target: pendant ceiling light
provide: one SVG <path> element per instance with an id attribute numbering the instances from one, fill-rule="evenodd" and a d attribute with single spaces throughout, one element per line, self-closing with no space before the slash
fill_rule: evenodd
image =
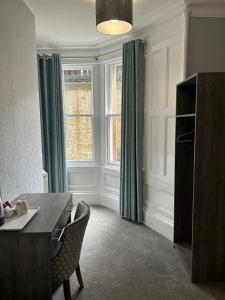
<path id="1" fill-rule="evenodd" d="M 127 33 L 132 30 L 133 18 L 133 9 L 132 0 L 96 0 L 96 22 L 97 30 L 102 33 L 110 35 L 119 35 Z"/>

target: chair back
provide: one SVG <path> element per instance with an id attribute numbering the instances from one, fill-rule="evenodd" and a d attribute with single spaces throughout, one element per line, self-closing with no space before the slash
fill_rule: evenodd
<path id="1" fill-rule="evenodd" d="M 80 202 L 77 207 L 75 215 L 74 221 L 66 226 L 62 239 L 62 245 L 56 256 L 52 258 L 52 278 L 54 282 L 60 283 L 66 280 L 68 280 L 77 267 L 79 263 L 80 255 L 84 236 L 86 228 L 89 218 L 90 214 L 90 210 L 88 205 L 84 202 Z"/>

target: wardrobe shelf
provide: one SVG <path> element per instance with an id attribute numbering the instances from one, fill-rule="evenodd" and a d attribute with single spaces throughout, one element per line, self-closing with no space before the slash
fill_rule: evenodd
<path id="1" fill-rule="evenodd" d="M 196 117 L 196 114 L 184 114 L 182 115 L 177 115 L 176 118 L 185 118 L 192 117 Z"/>

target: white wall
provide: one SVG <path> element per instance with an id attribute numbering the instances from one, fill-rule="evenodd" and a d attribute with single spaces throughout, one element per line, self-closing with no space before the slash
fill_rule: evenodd
<path id="1" fill-rule="evenodd" d="M 175 120 L 176 98 L 176 84 L 183 79 L 184 69 L 183 58 L 184 54 L 184 17 L 179 15 L 167 22 L 150 30 L 146 52 L 146 79 L 145 102 L 145 133 L 144 194 L 144 220 L 145 224 L 172 240 L 173 239 L 174 193 L 174 169 L 175 147 Z"/>
<path id="2" fill-rule="evenodd" d="M 37 82 L 37 68 L 35 43 L 35 28 L 34 17 L 22 0 L 6 1 L 0 0 L 0 7 L 0 90 L 0 184 L 4 198 L 12 199 L 22 192 L 42 192 L 43 188 L 42 163 L 40 127 L 38 88 Z"/>

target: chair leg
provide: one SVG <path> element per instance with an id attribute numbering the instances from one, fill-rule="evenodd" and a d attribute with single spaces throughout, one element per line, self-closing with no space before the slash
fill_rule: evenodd
<path id="1" fill-rule="evenodd" d="M 82 278 L 79 263 L 76 269 L 76 273 L 79 284 L 81 289 L 85 288 L 84 287 Z"/>
<path id="2" fill-rule="evenodd" d="M 65 300 L 72 300 L 71 296 L 70 283 L 69 279 L 63 282 L 63 287 Z"/>

